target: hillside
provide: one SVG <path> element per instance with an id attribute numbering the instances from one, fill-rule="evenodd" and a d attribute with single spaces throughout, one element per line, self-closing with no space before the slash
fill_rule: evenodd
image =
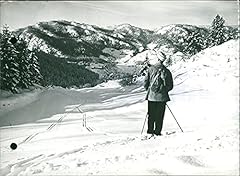
<path id="1" fill-rule="evenodd" d="M 186 81 L 183 86 L 186 88 L 187 86 L 192 88 L 199 89 L 211 90 L 215 94 L 219 93 L 223 96 L 227 95 L 232 96 L 237 96 L 239 91 L 239 81 L 238 83 L 239 77 L 239 40 L 231 40 L 218 46 L 212 48 L 208 48 L 191 57 L 187 62 L 182 62 L 174 65 L 171 69 L 177 70 L 178 74 L 181 74 L 181 79 Z M 189 76 L 190 75 L 193 77 L 189 78 Z M 187 69 L 190 67 L 192 69 Z"/>
<path id="2" fill-rule="evenodd" d="M 151 31 L 135 27 L 128 24 L 120 25 L 111 30 L 102 28 L 92 25 L 76 23 L 77 22 L 59 21 L 52 21 L 48 22 L 41 22 L 35 25 L 20 29 L 16 31 L 17 35 L 26 39 L 30 43 L 30 48 L 35 47 L 40 51 L 45 53 L 45 58 L 58 57 L 58 58 L 67 61 L 65 62 L 84 66 L 85 68 L 98 74 L 100 79 L 109 79 L 108 76 L 112 73 L 116 74 L 119 69 L 115 66 L 115 62 L 121 54 L 124 56 L 130 53 L 137 53 L 139 49 L 146 46 L 147 38 L 151 33 Z"/>
<path id="3" fill-rule="evenodd" d="M 77 74 L 82 74 L 84 68 L 85 69 L 89 70 L 91 74 L 97 73 L 99 82 L 111 79 L 121 78 L 125 72 L 123 68 L 131 69 L 133 68 L 127 68 L 129 64 L 131 66 L 141 65 L 145 62 L 146 54 L 152 55 L 152 49 L 159 51 L 163 51 L 167 56 L 169 64 L 176 63 L 181 60 L 190 58 L 183 52 L 186 40 L 186 39 L 191 33 L 196 32 L 200 33 L 205 38 L 209 32 L 209 28 L 182 24 L 167 25 L 153 31 L 133 26 L 129 24 L 121 24 L 108 29 L 103 28 L 93 25 L 68 21 L 50 21 L 48 22 L 40 22 L 35 25 L 20 29 L 14 32 L 19 36 L 25 38 L 29 43 L 30 48 L 38 48 L 40 60 L 46 59 L 53 62 L 51 65 L 54 65 L 54 61 L 50 58 L 57 58 L 63 60 L 58 62 L 63 62 L 67 65 L 72 64 L 80 65 L 79 70 L 81 71 Z M 226 27 L 226 35 L 229 31 L 236 33 L 236 29 L 232 27 Z M 87 82 L 81 82 L 80 85 L 74 81 L 75 82 L 68 85 L 71 86 L 83 86 Z M 55 84 L 53 80 L 50 85 L 62 85 L 61 83 Z M 53 68 L 57 74 L 59 66 Z M 48 82 L 46 76 L 45 76 L 43 81 Z M 44 68 L 49 66 L 42 65 L 41 68 L 46 69 Z M 51 73 L 51 68 L 47 71 Z"/>
<path id="4" fill-rule="evenodd" d="M 168 55 L 166 56 L 170 56 L 178 52 L 183 52 L 185 40 L 192 32 L 196 32 L 200 33 L 203 38 L 207 38 L 205 37 L 207 36 L 209 31 L 208 29 L 186 24 L 185 25 L 181 24 L 173 24 L 175 25 L 170 25 L 164 26 L 159 29 L 155 31 L 155 35 L 153 35 L 153 39 L 151 43 L 153 46 L 154 44 L 156 49 L 157 48 L 163 51 Z"/>
<path id="5" fill-rule="evenodd" d="M 121 25 L 117 26 L 112 30 L 102 28 L 92 25 L 76 23 L 77 22 L 59 21 L 52 21 L 48 22 L 41 22 L 33 26 L 18 30 L 17 33 L 24 37 L 28 39 L 32 46 L 40 44 L 39 48 L 47 53 L 51 52 L 57 56 L 62 57 L 66 56 L 75 58 L 79 59 L 84 56 L 94 56 L 98 57 L 101 55 L 106 56 L 110 56 L 105 53 L 101 51 L 105 48 L 112 48 L 120 50 L 121 48 L 127 49 L 134 50 L 138 48 L 143 45 L 146 40 L 147 34 L 151 32 L 129 25 Z"/>

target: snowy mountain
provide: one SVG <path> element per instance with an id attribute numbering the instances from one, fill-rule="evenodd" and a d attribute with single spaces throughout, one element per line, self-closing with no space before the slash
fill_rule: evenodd
<path id="1" fill-rule="evenodd" d="M 187 37 L 193 32 L 199 32 L 203 37 L 207 36 L 209 29 L 207 28 L 183 24 L 167 25 L 153 31 L 133 26 L 129 24 L 123 24 L 115 26 L 111 28 L 103 28 L 93 25 L 61 20 L 63 21 L 58 21 L 40 22 L 35 25 L 20 29 L 16 31 L 16 34 L 27 40 L 30 48 L 37 47 L 39 52 L 38 57 L 40 58 L 44 72 L 44 77 L 56 77 L 48 74 L 51 73 L 51 69 L 45 70 L 49 67 L 44 65 L 47 63 L 54 62 L 49 65 L 54 65 L 55 60 L 62 59 L 58 62 L 64 62 L 69 65 L 68 68 L 72 66 L 68 64 L 73 64 L 81 66 L 77 69 L 82 70 L 77 74 L 88 73 L 92 75 L 96 72 L 99 76 L 98 79 L 103 80 L 113 79 L 113 74 L 115 79 L 121 77 L 125 71 L 124 69 L 131 70 L 125 66 L 136 67 L 136 69 L 131 69 L 135 72 L 138 68 L 138 65 L 142 66 L 146 61 L 146 53 L 150 58 L 153 54 L 151 49 L 155 49 L 157 52 L 161 51 L 165 53 L 167 57 L 167 62 L 173 64 L 189 57 L 183 52 Z M 46 85 L 63 85 L 59 81 L 55 84 L 53 80 Z M 91 81 L 80 81 L 83 85 L 87 83 L 93 84 Z M 79 84 L 76 82 L 68 86 L 73 86 Z M 227 27 L 229 31 L 234 29 L 231 27 Z M 100 81 L 95 78 L 93 82 Z M 56 74 L 61 71 L 55 70 Z M 62 66 L 58 66 L 52 69 L 54 69 Z"/>
<path id="2" fill-rule="evenodd" d="M 69 63 L 73 63 L 81 65 L 90 70 L 99 74 L 100 78 L 108 75 L 112 73 L 116 73 L 118 69 L 114 64 L 116 60 L 127 55 L 136 53 L 143 49 L 146 46 L 148 37 L 151 33 L 151 31 L 139 28 L 129 25 L 120 25 L 111 30 L 98 27 L 93 25 L 64 21 L 52 21 L 48 22 L 41 22 L 35 25 L 20 29 L 16 31 L 19 36 L 26 39 L 30 45 L 30 48 L 37 47 L 42 52 L 47 53 L 43 56 L 46 57 L 46 54 L 66 60 Z"/>
<path id="3" fill-rule="evenodd" d="M 181 34 L 181 32 L 175 32 L 183 30 L 183 25 L 172 26 L 171 28 L 165 27 L 156 31 L 152 31 L 132 26 L 129 24 L 124 24 L 116 26 L 112 29 L 106 29 L 91 25 L 65 21 L 51 21 L 49 22 L 41 22 L 35 25 L 24 28 L 17 31 L 18 35 L 19 35 L 28 40 L 30 47 L 38 47 L 42 51 L 49 54 L 54 55 L 58 57 L 76 59 L 84 62 L 84 57 L 98 57 L 107 61 L 119 59 L 125 56 L 133 56 L 138 53 L 146 49 L 147 44 L 153 43 L 159 46 L 163 44 L 160 40 L 163 40 L 169 45 L 174 42 L 172 40 L 177 40 L 176 36 Z M 165 40 L 163 36 L 157 35 L 164 32 L 160 32 L 165 30 L 165 35 L 169 35 L 169 39 Z M 173 34 L 173 30 L 175 31 L 174 36 Z M 174 48 L 173 44 L 171 47 Z"/>
<path id="4" fill-rule="evenodd" d="M 208 26 L 196 26 L 184 24 L 173 24 L 171 25 L 167 25 L 155 30 L 152 34 L 148 39 L 148 43 L 145 49 L 135 55 L 129 55 L 120 59 L 119 61 L 121 64 L 134 65 L 142 64 L 146 62 L 147 57 L 151 59 L 156 59 L 156 54 L 153 50 L 157 52 L 162 52 L 166 54 L 167 58 L 166 62 L 164 63 L 172 65 L 181 62 L 181 60 L 187 60 L 191 57 L 184 52 L 184 48 L 186 45 L 187 40 L 186 39 L 193 33 L 199 33 L 203 38 L 207 38 L 209 34 L 210 27 Z M 239 33 L 238 30 L 236 26 L 225 26 L 224 28 L 224 32 L 226 35 L 233 34 L 236 39 Z"/>
<path id="5" fill-rule="evenodd" d="M 110 81 L 91 88 L 77 89 L 65 89 L 58 87 L 54 87 L 5 98 L 0 101 L 1 166 L 0 171 L 2 175 L 137 175 L 239 175 L 239 40 L 231 40 L 221 45 L 206 49 L 193 56 L 187 61 L 181 60 L 169 67 L 173 75 L 174 81 L 174 88 L 170 93 L 171 100 L 168 104 L 182 128 L 184 132 L 182 133 L 168 108 L 166 110 L 163 129 L 163 136 L 158 137 L 147 140 L 142 140 L 141 132 L 146 114 L 147 104 L 144 100 L 146 94 L 142 86 L 142 78 L 139 78 L 137 85 L 125 87 L 121 87 L 117 81 Z M 9 146 L 12 142 L 18 144 L 18 148 L 12 151 Z M 143 132 L 146 133 L 146 124 Z"/>
<path id="6" fill-rule="evenodd" d="M 142 43 L 146 41 L 146 37 L 149 31 L 145 30 L 129 25 L 121 25 L 117 26 L 112 30 L 102 28 L 92 25 L 76 23 L 77 22 L 59 21 L 52 21 L 48 22 L 41 22 L 33 26 L 30 26 L 17 31 L 21 36 L 29 40 L 32 46 L 36 45 L 37 43 L 40 44 L 40 49 L 48 53 L 53 52 L 56 56 L 65 57 L 75 57 L 79 59 L 84 56 L 92 56 L 99 57 L 100 55 L 109 56 L 101 51 L 105 48 L 110 48 L 119 49 L 124 48 L 133 50 L 139 47 Z"/>
<path id="7" fill-rule="evenodd" d="M 208 34 L 208 29 L 191 25 L 184 24 L 174 24 L 170 25 L 164 26 L 159 29 L 155 31 L 155 35 L 153 37 L 152 43 L 156 45 L 155 47 L 156 47 L 164 51 L 169 53 L 169 55 L 171 55 L 177 52 L 182 52 L 183 50 L 185 40 L 192 32 L 196 32 L 200 33 L 203 37 L 206 37 Z M 170 53 L 169 50 L 172 50 Z"/>

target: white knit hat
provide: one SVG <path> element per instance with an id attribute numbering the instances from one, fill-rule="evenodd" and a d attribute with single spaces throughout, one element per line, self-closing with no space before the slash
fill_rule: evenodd
<path id="1" fill-rule="evenodd" d="M 158 58 L 159 61 L 164 62 L 167 58 L 165 54 L 161 51 L 159 52 L 161 53 L 157 53 L 156 51 L 156 54 Z"/>

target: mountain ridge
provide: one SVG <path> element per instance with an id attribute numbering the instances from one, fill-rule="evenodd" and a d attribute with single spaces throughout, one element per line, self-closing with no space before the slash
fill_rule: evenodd
<path id="1" fill-rule="evenodd" d="M 172 24 L 163 26 L 153 31 L 154 30 L 143 29 L 127 23 L 116 25 L 111 29 L 89 24 L 72 21 L 62 20 L 53 20 L 49 21 L 40 22 L 34 25 L 19 29 L 15 31 L 18 36 L 27 40 L 30 48 L 37 48 L 38 52 L 43 52 L 45 57 L 51 58 L 52 56 L 64 60 L 68 64 L 75 64 L 82 66 L 91 71 L 99 74 L 99 78 L 104 80 L 121 77 L 124 72 L 123 70 L 118 68 L 117 64 L 123 64 L 132 63 L 135 65 L 140 65 L 144 64 L 145 60 L 141 59 L 137 62 L 133 62 L 132 60 L 139 55 L 144 56 L 145 51 L 153 49 L 166 53 L 169 63 L 174 62 L 182 58 L 187 57 L 184 51 L 184 43 L 189 35 L 194 32 L 198 32 L 205 37 L 210 33 L 208 28 L 185 24 Z M 231 27 L 227 27 L 226 30 L 232 31 L 236 29 Z M 174 59 L 176 55 L 179 59 Z M 113 77 L 108 75 L 116 75 Z"/>

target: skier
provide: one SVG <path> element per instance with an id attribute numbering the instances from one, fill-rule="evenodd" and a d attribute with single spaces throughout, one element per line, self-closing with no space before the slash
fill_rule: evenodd
<path id="1" fill-rule="evenodd" d="M 161 57 L 160 58 L 157 54 L 157 58 L 154 59 L 156 60 L 151 60 L 150 64 L 151 64 L 146 75 L 145 74 L 144 86 L 145 90 L 147 90 L 146 100 L 148 100 L 148 122 L 147 137 L 151 137 L 155 135 L 161 135 L 166 104 L 166 102 L 171 100 L 170 99 L 168 93 L 169 91 L 173 89 L 173 81 L 171 72 L 163 65 L 163 63 L 166 59 L 166 55 L 163 53 L 161 53 Z M 155 129 L 154 127 L 155 124 Z"/>

